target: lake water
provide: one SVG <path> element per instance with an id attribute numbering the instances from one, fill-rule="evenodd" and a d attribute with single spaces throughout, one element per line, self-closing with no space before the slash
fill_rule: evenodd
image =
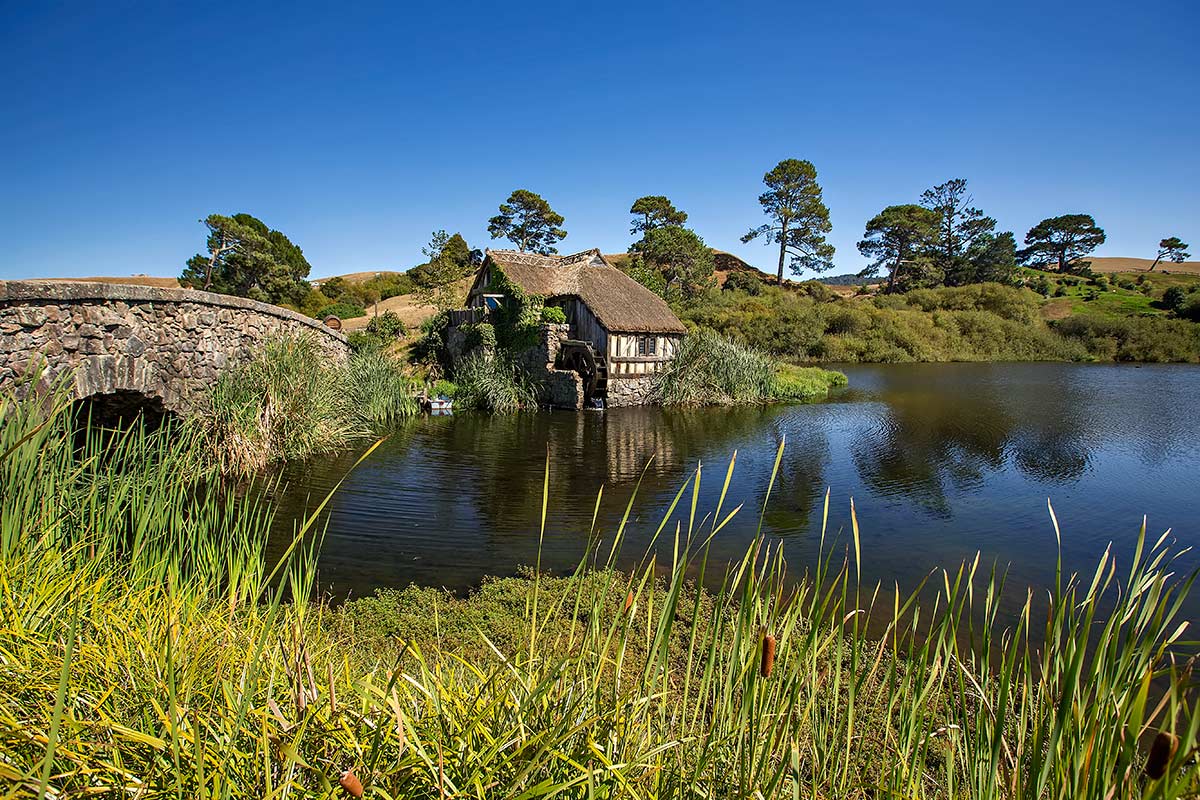
<path id="1" fill-rule="evenodd" d="M 784 546 L 794 573 L 815 562 L 824 492 L 831 490 L 829 535 L 847 537 L 851 496 L 860 522 L 864 578 L 911 586 L 936 566 L 953 567 L 976 553 L 1009 569 L 1010 585 L 1044 586 L 1053 581 L 1057 545 L 1045 505 L 1049 497 L 1061 522 L 1065 569 L 1089 572 L 1110 541 L 1126 566 L 1144 513 L 1153 538 L 1169 527 L 1182 546 L 1200 540 L 1200 367 L 1037 364 L 941 364 L 846 366 L 851 385 L 824 403 L 729 409 L 670 410 L 647 408 L 575 413 L 547 411 L 495 417 L 473 414 L 414 419 L 348 476 L 358 452 L 286 468 L 274 552 L 290 538 L 291 520 L 346 478 L 331 504 L 320 564 L 320 585 L 339 598 L 412 582 L 463 590 L 487 575 L 508 575 L 536 561 L 545 457 L 550 459 L 549 519 L 542 551 L 542 568 L 563 571 L 576 565 L 586 543 L 598 490 L 604 486 L 597 527 L 604 535 L 613 533 L 644 470 L 625 554 L 639 557 L 675 494 L 699 462 L 704 467 L 698 516 L 714 509 L 729 458 L 739 454 L 725 507 L 745 506 L 713 544 L 716 558 L 739 558 L 754 535 L 777 447 L 787 439 L 779 476 L 763 521 L 764 532 Z M 1200 594 L 1189 603 L 1188 616 L 1200 619 Z M 686 526 L 686 501 L 676 515 Z"/>

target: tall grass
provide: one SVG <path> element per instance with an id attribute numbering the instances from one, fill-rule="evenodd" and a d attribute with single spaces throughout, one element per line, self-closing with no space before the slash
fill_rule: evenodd
<path id="1" fill-rule="evenodd" d="M 253 358 L 221 374 L 194 422 L 203 430 L 212 457 L 226 473 L 254 474 L 273 461 L 306 458 L 344 448 L 350 442 L 385 433 L 398 419 L 417 413 L 415 384 L 403 372 L 400 362 L 381 352 L 354 353 L 346 364 L 330 361 L 311 337 L 285 336 L 269 340 Z"/>
<path id="2" fill-rule="evenodd" d="M 846 385 L 845 374 L 814 367 L 799 367 L 777 364 L 775 360 L 760 350 L 740 343 L 710 329 L 703 328 L 694 331 L 685 338 L 676 357 L 659 376 L 655 388 L 656 400 L 666 405 L 713 405 L 768 402 L 774 400 L 809 401 L 825 397 L 833 387 Z"/>
<path id="3" fill-rule="evenodd" d="M 675 358 L 660 376 L 656 387 L 659 400 L 668 405 L 698 405 L 765 401 L 770 397 L 774 385 L 775 365 L 770 357 L 754 348 L 741 345 L 710 329 L 701 329 L 692 332 L 684 339 Z"/>
<path id="4" fill-rule="evenodd" d="M 311 601 L 313 532 L 300 525 L 288 558 L 272 569 L 262 555 L 271 509 L 241 502 L 219 484 L 195 479 L 202 442 L 130 431 L 110 450 L 72 446 L 60 406 L 3 400 L 0 412 L 0 779 L 11 796 L 330 798 L 365 785 L 365 796 L 384 798 L 518 797 L 961 797 L 970 798 L 1185 797 L 1200 789 L 1195 753 L 1200 716 L 1180 608 L 1191 583 L 1176 576 L 1175 550 L 1141 532 L 1134 554 L 1105 553 L 1093 575 L 1062 575 L 1047 597 L 1017 589 L 1019 614 L 1005 626 L 1000 610 L 1008 591 L 1000 574 L 976 561 L 932 574 L 909 595 L 862 583 L 857 522 L 844 540 L 822 531 L 819 565 L 801 581 L 789 576 L 778 544 L 760 536 L 734 565 L 712 563 L 706 547 L 743 508 L 726 496 L 735 461 L 722 471 L 720 499 L 708 513 L 698 507 L 703 471 L 690 475 L 653 534 L 652 551 L 632 571 L 616 572 L 625 536 L 636 523 L 636 491 L 617 530 L 590 530 L 589 553 L 575 573 L 554 580 L 535 573 L 506 598 L 505 628 L 477 601 L 453 601 L 425 592 L 417 621 L 379 633 L 376 620 L 392 620 L 386 595 L 336 612 Z M 548 466 L 542 526 L 550 513 Z"/>
<path id="5" fill-rule="evenodd" d="M 454 378 L 456 386 L 455 403 L 460 408 L 473 409 L 496 413 L 511 413 L 521 409 L 537 407 L 538 394 L 536 385 L 519 366 L 501 353 L 491 354 L 476 353 L 467 357 L 456 367 Z"/>

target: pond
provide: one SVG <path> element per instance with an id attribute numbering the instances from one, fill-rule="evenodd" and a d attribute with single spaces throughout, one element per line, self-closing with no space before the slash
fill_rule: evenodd
<path id="1" fill-rule="evenodd" d="M 942 364 L 845 366 L 851 385 L 821 404 L 675 410 L 640 408 L 595 412 L 542 412 L 500 416 L 469 414 L 413 419 L 351 473 L 359 452 L 286 467 L 272 551 L 279 553 L 290 539 L 293 521 L 345 478 L 331 504 L 319 568 L 321 587 L 337 599 L 413 582 L 463 590 L 489 575 L 509 575 L 536 561 L 544 469 L 550 464 L 549 514 L 541 561 L 543 568 L 562 572 L 575 567 L 585 547 L 600 487 L 604 487 L 596 525 L 603 536 L 614 532 L 641 477 L 624 552 L 631 562 L 641 555 L 676 493 L 699 463 L 703 468 L 698 517 L 714 509 L 731 455 L 738 454 L 725 508 L 744 507 L 713 543 L 714 557 L 736 560 L 754 538 L 777 447 L 786 439 L 780 472 L 763 520 L 764 533 L 784 546 L 792 573 L 802 573 L 817 557 L 823 495 L 832 492 L 828 538 L 848 542 L 850 498 L 855 502 L 861 533 L 863 578 L 911 587 L 936 566 L 951 568 L 976 556 L 1008 570 L 1010 587 L 1043 587 L 1053 583 L 1057 546 L 1045 503 L 1050 498 L 1062 527 L 1064 570 L 1090 573 L 1110 541 L 1126 567 L 1144 513 L 1152 540 L 1169 527 L 1181 546 L 1191 545 L 1200 535 L 1200 367 L 1042 364 Z M 1191 599 L 1186 615 L 1200 619 L 1200 595 Z M 687 524 L 686 501 L 674 516 Z"/>

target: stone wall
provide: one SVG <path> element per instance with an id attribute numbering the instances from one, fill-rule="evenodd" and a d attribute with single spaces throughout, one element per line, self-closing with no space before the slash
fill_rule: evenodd
<path id="1" fill-rule="evenodd" d="M 653 404 L 655 376 L 610 378 L 608 382 L 608 396 L 607 403 L 608 407 L 617 407 Z"/>
<path id="2" fill-rule="evenodd" d="M 130 390 L 162 401 L 164 409 L 185 414 L 225 368 L 251 357 L 272 335 L 311 335 L 331 360 L 344 360 L 350 352 L 345 337 L 314 320 L 282 308 L 242 298 L 192 290 L 101 283 L 54 281 L 0 281 L 0 385 L 7 385 L 38 364 L 44 363 L 43 386 L 61 378 L 71 381 L 76 398 Z"/>
<path id="3" fill-rule="evenodd" d="M 518 354 L 518 360 L 541 385 L 541 404 L 556 408 L 580 410 L 583 406 L 583 390 L 582 379 L 575 371 L 554 369 L 563 342 L 570 338 L 570 324 L 547 323 L 542 325 L 538 344 Z"/>

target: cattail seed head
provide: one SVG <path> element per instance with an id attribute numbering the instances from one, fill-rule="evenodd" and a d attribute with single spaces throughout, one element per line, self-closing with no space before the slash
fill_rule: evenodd
<path id="1" fill-rule="evenodd" d="M 770 676 L 774 666 L 776 651 L 776 636 L 769 634 L 765 634 L 762 641 L 761 660 L 761 675 L 765 678 Z"/>
<path id="2" fill-rule="evenodd" d="M 350 770 L 346 770 L 342 774 L 339 780 L 339 784 L 349 795 L 357 800 L 363 796 L 364 790 L 363 785 L 356 775 Z"/>
<path id="3" fill-rule="evenodd" d="M 1179 739 L 1174 735 L 1165 731 L 1160 731 L 1155 737 L 1150 749 L 1144 769 L 1146 776 L 1152 779 L 1160 779 L 1166 774 L 1167 768 L 1179 748 Z"/>

